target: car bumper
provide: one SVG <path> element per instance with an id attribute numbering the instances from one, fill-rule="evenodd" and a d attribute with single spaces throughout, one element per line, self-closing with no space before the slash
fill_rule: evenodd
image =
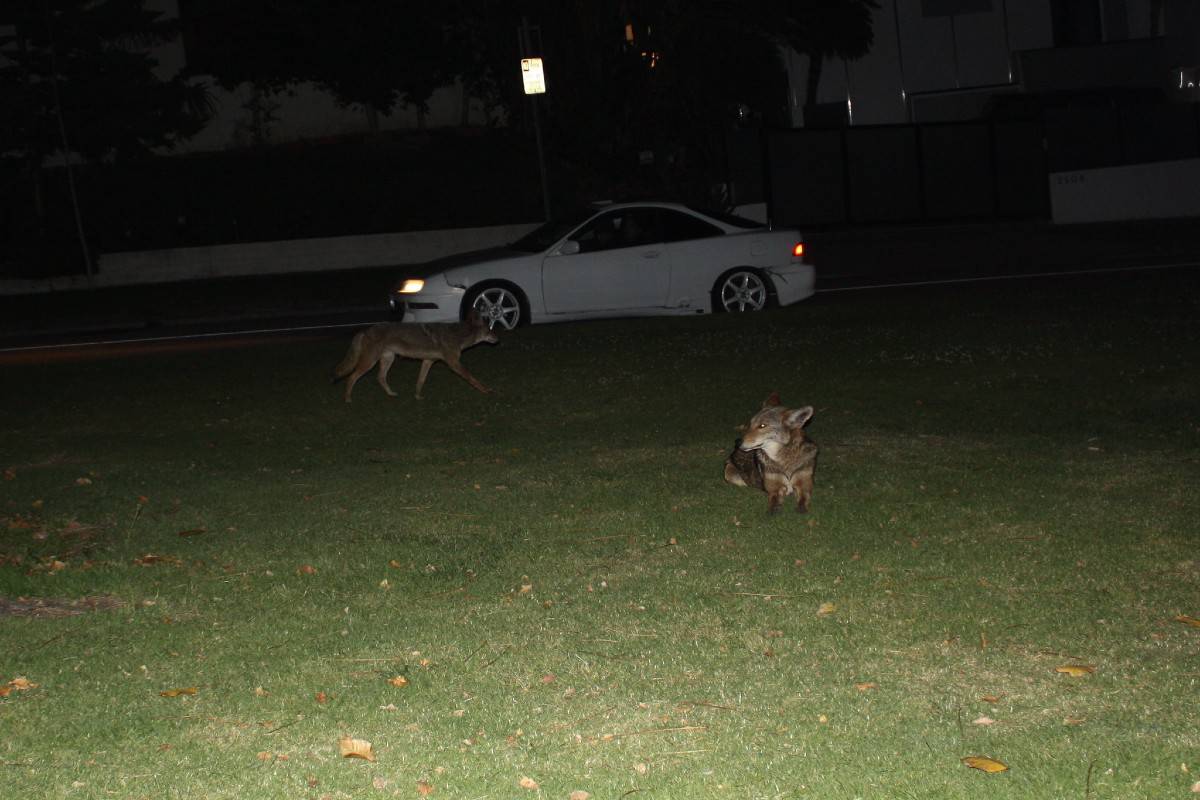
<path id="1" fill-rule="evenodd" d="M 460 310 L 465 290 L 452 287 L 447 292 L 435 294 L 428 292 L 421 292 L 412 294 L 392 293 L 389 298 L 389 304 L 394 313 L 402 313 L 404 322 L 426 323 L 458 322 L 460 318 Z"/>
<path id="2" fill-rule="evenodd" d="M 813 266 L 808 264 L 797 264 L 777 269 L 768 270 L 776 291 L 776 295 L 779 306 L 788 305 L 812 296 L 815 292 L 816 275 Z"/>

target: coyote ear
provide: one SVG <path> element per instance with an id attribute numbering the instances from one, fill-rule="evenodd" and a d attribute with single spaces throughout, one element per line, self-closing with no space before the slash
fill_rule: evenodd
<path id="1" fill-rule="evenodd" d="M 814 411 L 812 406 L 807 406 L 789 411 L 785 417 L 785 424 L 790 427 L 801 427 L 808 422 L 813 415 Z"/>
<path id="2" fill-rule="evenodd" d="M 777 406 L 781 404 L 781 400 L 777 391 L 773 391 L 766 399 L 764 402 L 764 407 Z"/>

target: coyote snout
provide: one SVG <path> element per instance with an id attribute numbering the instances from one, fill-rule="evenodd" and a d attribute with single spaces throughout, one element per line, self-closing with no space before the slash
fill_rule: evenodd
<path id="1" fill-rule="evenodd" d="M 472 309 L 461 323 L 429 324 L 379 323 L 355 335 L 345 357 L 335 369 L 333 380 L 347 379 L 344 398 L 349 404 L 356 381 L 378 363 L 377 381 L 389 396 L 397 396 L 388 383 L 387 374 L 396 356 L 422 360 L 415 395 L 418 400 L 430 369 L 436 361 L 442 361 L 479 391 L 486 394 L 492 392 L 465 369 L 460 362 L 461 351 L 481 342 L 496 343 L 499 338 Z"/>
<path id="2" fill-rule="evenodd" d="M 777 393 L 772 393 L 766 400 L 763 407 L 751 420 L 743 437 L 736 442 L 734 450 L 727 459 L 724 472 L 725 480 L 734 485 L 756 488 L 768 493 L 768 512 L 777 512 L 784 496 L 796 494 L 796 511 L 803 513 L 809 510 L 813 489 L 813 482 L 818 446 L 806 437 L 804 427 L 814 413 L 811 406 L 794 409 L 783 408 Z"/>

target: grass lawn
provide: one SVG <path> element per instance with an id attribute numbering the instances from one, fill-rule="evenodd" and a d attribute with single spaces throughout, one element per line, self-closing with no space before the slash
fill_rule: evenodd
<path id="1" fill-rule="evenodd" d="M 350 337 L 0 367 L 0 695 L 0 797 L 9 798 L 674 798 L 1182 798 L 1200 787 L 1200 603 L 1200 278 L 1165 272 L 1115 278 L 828 295 L 769 314 L 554 325 L 526 329 L 466 354 L 466 365 L 498 394 L 481 396 L 439 364 L 416 402 L 414 362 L 396 364 L 390 400 L 367 378 L 348 407 L 326 379 Z M 737 433 L 772 389 L 789 405 L 814 404 L 810 436 L 821 445 L 812 513 L 767 515 L 765 495 L 722 483 L 722 462 Z M 343 736 L 370 742 L 374 761 L 340 755 Z M 965 757 L 986 756 L 1010 767 L 994 775 L 963 764 Z M 34 612 L 17 597 L 53 599 Z"/>

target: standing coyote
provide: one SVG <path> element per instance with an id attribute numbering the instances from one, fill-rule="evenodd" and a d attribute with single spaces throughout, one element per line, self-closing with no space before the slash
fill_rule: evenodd
<path id="1" fill-rule="evenodd" d="M 481 342 L 497 343 L 499 339 L 472 308 L 464 321 L 456 323 L 405 324 L 401 323 L 380 323 L 355 334 L 346 355 L 334 371 L 333 382 L 346 378 L 345 402 L 350 403 L 352 391 L 357 380 L 378 363 L 377 381 L 389 396 L 397 396 L 387 382 L 388 372 L 396 356 L 421 359 L 422 363 L 416 385 L 416 398 L 421 400 L 421 392 L 429 371 L 435 361 L 442 361 L 479 391 L 486 394 L 492 392 L 462 366 L 460 356 L 462 351 Z"/>
<path id="2" fill-rule="evenodd" d="M 818 449 L 815 443 L 807 439 L 803 427 L 814 413 L 811 405 L 792 410 L 781 406 L 778 394 L 773 392 L 766 400 L 763 407 L 751 420 L 743 437 L 736 442 L 734 450 L 727 459 L 724 471 L 725 480 L 730 484 L 760 489 L 768 494 L 768 511 L 772 513 L 778 510 L 784 495 L 797 494 L 796 510 L 801 513 L 809 511 L 813 489 L 813 479 Z"/>

